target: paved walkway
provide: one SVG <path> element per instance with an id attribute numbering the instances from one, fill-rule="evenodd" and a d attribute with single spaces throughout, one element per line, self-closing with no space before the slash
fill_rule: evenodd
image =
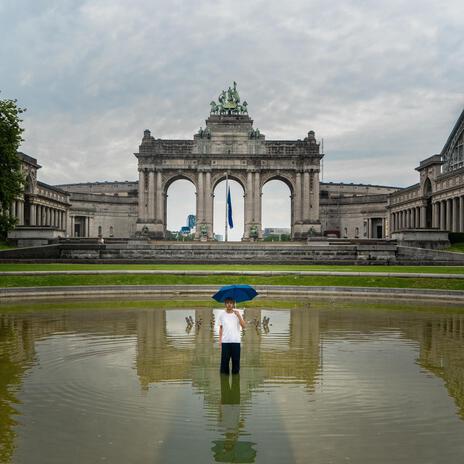
<path id="1" fill-rule="evenodd" d="M 46 270 L 44 271 L 6 271 L 0 272 L 0 276 L 23 276 L 46 275 L 185 275 L 189 276 L 226 275 L 253 276 L 284 276 L 288 275 L 305 276 L 344 276 L 367 277 L 389 277 L 412 278 L 462 279 L 464 279 L 464 273 L 436 273 L 392 272 L 367 272 L 345 271 L 275 271 L 245 270 L 247 271 L 227 270 L 61 270 Z"/>
<path id="2" fill-rule="evenodd" d="M 36 298 L 49 299 L 59 297 L 77 297 L 126 296 L 162 296 L 172 298 L 183 296 L 201 296 L 209 298 L 217 291 L 218 286 L 204 285 L 126 285 L 110 286 L 67 286 L 45 287 L 22 287 L 0 288 L 0 300 Z M 317 296 L 330 297 L 348 297 L 385 299 L 394 300 L 400 299 L 419 300 L 436 300 L 446 302 L 462 302 L 464 309 L 464 291 L 450 290 L 416 289 L 365 287 L 352 287 L 290 286 L 257 285 L 256 288 L 260 296 L 293 299 L 308 298 Z"/>

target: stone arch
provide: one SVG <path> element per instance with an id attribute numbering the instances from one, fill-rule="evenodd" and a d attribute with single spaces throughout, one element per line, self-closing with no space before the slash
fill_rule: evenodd
<path id="1" fill-rule="evenodd" d="M 169 188 L 172 184 L 178 180 L 185 180 L 190 181 L 194 186 L 196 192 L 197 190 L 197 181 L 193 175 L 191 173 L 187 172 L 178 172 L 176 173 L 167 175 L 165 179 L 163 179 L 163 193 L 166 194 Z"/>
<path id="2" fill-rule="evenodd" d="M 280 173 L 270 173 L 263 177 L 261 188 L 261 202 L 263 205 L 263 200 L 262 198 L 264 186 L 270 182 L 275 181 L 279 181 L 286 185 L 289 189 L 290 207 L 290 217 L 289 222 L 290 230 L 290 234 L 293 238 L 294 228 L 293 226 L 294 222 L 294 194 L 295 190 L 293 181 L 292 176 Z M 262 218 L 263 224 L 264 228 L 264 218 Z M 263 209 L 263 206 L 260 207 Z M 275 224 L 272 225 L 275 226 Z"/>
<path id="3" fill-rule="evenodd" d="M 428 197 L 432 195 L 433 191 L 432 190 L 432 183 L 429 177 L 427 177 L 424 182 L 423 187 L 423 195 L 424 197 Z"/>
<path id="4" fill-rule="evenodd" d="M 187 181 L 193 185 L 193 202 L 196 203 L 196 198 L 198 190 L 197 187 L 197 182 L 190 172 L 177 172 L 175 173 L 170 173 L 166 175 L 165 179 L 163 179 L 162 192 L 163 211 L 164 213 L 163 219 L 164 227 L 164 234 L 165 238 L 168 228 L 168 196 L 169 198 L 168 192 L 171 186 L 178 181 Z M 188 214 L 193 213 L 197 214 L 196 207 L 195 205 L 192 211 L 188 211 Z"/>
<path id="5" fill-rule="evenodd" d="M 239 183 L 241 186 L 246 196 L 246 179 L 242 176 L 239 174 L 233 173 L 228 174 L 228 180 L 233 180 Z M 219 183 L 227 179 L 224 173 L 222 173 L 212 177 L 211 185 L 211 189 L 213 193 L 215 189 Z"/>
<path id="6" fill-rule="evenodd" d="M 284 182 L 289 188 L 291 196 L 295 195 L 294 194 L 295 189 L 294 184 L 294 180 L 290 175 L 286 175 L 281 173 L 273 174 L 275 173 L 271 173 L 263 177 L 262 182 L 261 189 L 261 191 L 264 186 L 267 183 L 274 180 L 278 180 Z"/>

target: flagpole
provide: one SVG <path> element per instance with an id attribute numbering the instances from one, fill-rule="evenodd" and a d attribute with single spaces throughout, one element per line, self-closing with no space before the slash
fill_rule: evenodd
<path id="1" fill-rule="evenodd" d="M 228 240 L 228 195 L 228 174 L 226 171 L 226 184 L 225 203 L 225 242 L 229 241 Z"/>

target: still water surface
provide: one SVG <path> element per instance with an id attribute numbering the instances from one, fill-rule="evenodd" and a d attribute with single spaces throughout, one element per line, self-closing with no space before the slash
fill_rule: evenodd
<path id="1" fill-rule="evenodd" d="M 219 376 L 219 351 L 213 310 L 142 308 L 3 312 L 0 316 L 0 462 L 10 463 L 205 463 L 224 462 L 263 463 L 462 463 L 464 459 L 464 312 L 435 312 L 408 307 L 404 311 L 348 307 L 340 303 L 293 309 L 247 309 L 244 318 L 252 321 L 270 317 L 269 331 L 250 323 L 242 339 L 242 367 L 240 375 L 229 379 Z M 189 316 L 202 323 L 188 330 L 185 318 Z"/>

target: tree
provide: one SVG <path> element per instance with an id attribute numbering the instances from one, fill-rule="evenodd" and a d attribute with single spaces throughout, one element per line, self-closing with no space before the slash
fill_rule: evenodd
<path id="1" fill-rule="evenodd" d="M 21 121 L 20 116 L 25 110 L 17 106 L 17 100 L 0 100 L 0 240 L 4 240 L 7 236 L 7 232 L 16 226 L 16 218 L 12 217 L 10 210 L 11 204 L 23 190 L 24 180 L 21 170 L 21 164 L 17 154 L 20 145 L 23 140 L 21 135 L 24 130 L 20 125 Z"/>

